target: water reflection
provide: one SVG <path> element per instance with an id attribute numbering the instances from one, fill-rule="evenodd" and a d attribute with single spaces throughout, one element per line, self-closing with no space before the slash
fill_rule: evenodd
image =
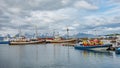
<path id="1" fill-rule="evenodd" d="M 79 67 L 85 68 L 89 67 L 90 68 L 103 68 L 107 67 L 111 68 L 116 68 L 116 63 L 118 67 L 119 65 L 120 67 L 120 55 L 117 55 L 113 52 L 106 52 L 94 51 L 88 50 L 90 51 L 76 50 L 75 51 L 74 47 L 68 46 L 62 46 L 62 44 L 42 44 L 38 45 L 22 45 L 17 46 L 1 45 L 0 48 L 0 68 L 81 68 Z"/>
<path id="2" fill-rule="evenodd" d="M 103 51 L 91 50 L 79 50 L 81 53 L 82 54 L 85 56 L 90 55 L 96 56 L 97 55 L 103 55 L 106 56 L 104 55 L 108 56 L 112 56 L 113 54 L 113 52 L 107 51 Z"/>

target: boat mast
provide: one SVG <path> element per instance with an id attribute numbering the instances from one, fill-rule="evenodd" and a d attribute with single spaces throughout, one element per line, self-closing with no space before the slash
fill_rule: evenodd
<path id="1" fill-rule="evenodd" d="M 95 28 L 94 32 L 95 30 L 95 36 L 97 39 L 97 30 Z"/>
<path id="2" fill-rule="evenodd" d="M 69 28 L 67 26 L 67 39 L 69 39 Z"/>
<path id="3" fill-rule="evenodd" d="M 53 38 L 55 38 L 55 28 L 53 31 Z"/>
<path id="4" fill-rule="evenodd" d="M 38 38 L 38 35 L 37 26 L 35 26 L 35 37 Z"/>

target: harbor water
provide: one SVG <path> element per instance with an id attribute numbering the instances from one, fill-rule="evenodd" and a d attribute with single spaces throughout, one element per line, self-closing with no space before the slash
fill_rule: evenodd
<path id="1" fill-rule="evenodd" d="M 96 51 L 89 51 L 77 50 L 72 46 L 63 46 L 63 44 L 39 44 L 35 45 L 0 45 L 0 68 L 119 68 L 120 66 L 120 56 L 119 54 L 115 54 L 115 52 L 111 52 L 105 51 L 106 52 Z"/>

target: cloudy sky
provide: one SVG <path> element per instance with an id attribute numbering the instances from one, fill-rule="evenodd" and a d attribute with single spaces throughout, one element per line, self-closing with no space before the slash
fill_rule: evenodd
<path id="1" fill-rule="evenodd" d="M 53 29 L 61 34 L 65 34 L 66 32 L 66 30 L 67 26 L 70 30 L 70 34 L 74 34 L 79 32 L 83 33 L 87 33 L 94 34 L 96 29 L 98 34 L 104 34 L 115 33 L 119 33 L 120 31 L 120 0 L 0 0 L 0 34 L 5 34 L 9 33 L 10 34 L 14 34 L 18 33 L 19 28 L 20 29 L 25 33 L 27 32 L 28 33 L 35 32 L 35 25 L 37 28 L 39 33 L 48 33 L 53 32 Z"/>

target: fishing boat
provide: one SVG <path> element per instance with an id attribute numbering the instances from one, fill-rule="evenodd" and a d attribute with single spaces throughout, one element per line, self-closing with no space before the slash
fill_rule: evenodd
<path id="1" fill-rule="evenodd" d="M 20 45 L 33 44 L 38 44 L 44 42 L 42 40 L 34 39 L 21 38 L 17 38 L 19 39 L 14 39 L 10 40 L 9 46 L 10 45 Z"/>
<path id="2" fill-rule="evenodd" d="M 45 39 L 46 43 L 75 43 L 76 41 L 76 39 L 70 38 L 69 37 L 69 28 L 67 26 L 66 32 L 67 30 L 67 34 L 65 35 L 67 35 L 66 39 L 61 37 L 59 34 L 59 32 L 56 33 L 54 29 L 53 33 L 53 38 L 47 38 Z"/>
<path id="3" fill-rule="evenodd" d="M 70 39 L 68 40 L 46 40 L 46 42 L 53 43 L 73 43 L 77 41 L 74 39 Z"/>
<path id="4" fill-rule="evenodd" d="M 76 39 L 64 39 L 58 36 L 54 36 L 56 37 L 53 39 L 46 39 L 46 42 L 49 43 L 72 43 L 76 42 Z"/>
<path id="5" fill-rule="evenodd" d="M 106 44 L 104 45 L 99 45 L 89 46 L 79 45 L 75 46 L 74 45 L 75 49 L 88 50 L 96 48 L 98 49 L 99 48 L 105 48 L 106 49 L 112 45 L 110 44 Z"/>
<path id="6" fill-rule="evenodd" d="M 27 38 L 23 35 L 22 36 L 21 28 L 19 31 L 19 36 L 12 39 L 10 41 L 9 45 L 20 45 L 33 44 L 38 44 L 43 42 L 43 40 L 39 40 L 38 38 L 37 27 L 35 27 L 36 32 L 35 30 L 35 36 L 32 38 L 31 39 Z"/>
<path id="7" fill-rule="evenodd" d="M 20 45 L 33 44 L 38 44 L 43 42 L 43 40 L 39 40 L 38 38 L 27 38 L 24 36 L 18 36 L 20 37 L 15 37 L 11 39 L 10 40 L 9 46 L 10 45 Z"/>
<path id="8" fill-rule="evenodd" d="M 78 43 L 75 47 L 74 45 L 75 49 L 86 50 L 100 50 L 98 49 L 102 50 L 100 49 L 106 49 L 111 46 L 113 45 L 111 44 L 103 44 L 103 42 L 101 41 L 98 42 L 97 40 L 95 41 L 96 40 L 93 41 L 89 42 L 91 41 L 87 42 L 84 41 L 79 44 Z M 89 43 L 89 44 L 88 45 L 88 43 Z"/>
<path id="9" fill-rule="evenodd" d="M 22 42 L 24 41 L 20 41 L 18 42 L 10 42 L 9 45 L 20 45 L 33 44 L 37 44 L 41 42 L 39 41 L 30 41 Z"/>

